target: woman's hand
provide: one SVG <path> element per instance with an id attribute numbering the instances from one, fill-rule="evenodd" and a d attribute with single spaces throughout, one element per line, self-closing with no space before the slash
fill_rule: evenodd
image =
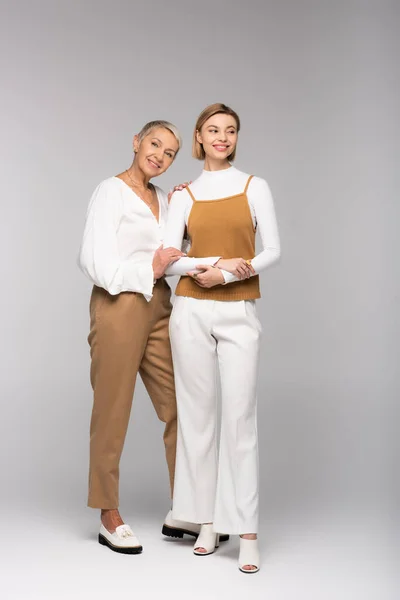
<path id="1" fill-rule="evenodd" d="M 202 271 L 200 274 L 195 271 L 188 272 L 187 275 L 193 278 L 197 285 L 204 288 L 210 288 L 220 284 L 224 284 L 225 282 L 223 275 L 220 270 L 214 266 L 208 265 L 199 265 L 196 269 Z"/>
<path id="2" fill-rule="evenodd" d="M 255 271 L 251 264 L 242 258 L 224 259 L 222 258 L 217 261 L 216 266 L 221 269 L 225 270 L 231 273 L 237 277 L 241 280 L 248 278 L 255 274 Z"/>
<path id="3" fill-rule="evenodd" d="M 173 189 L 169 191 L 168 196 L 168 203 L 169 203 L 172 196 L 175 191 L 180 191 L 184 189 L 189 186 L 192 182 L 190 181 L 191 182 L 186 182 L 182 184 L 176 185 Z"/>
<path id="4" fill-rule="evenodd" d="M 185 255 L 182 251 L 175 248 L 171 247 L 164 249 L 162 244 L 156 251 L 154 255 L 152 265 L 155 279 L 158 279 L 163 276 L 167 268 L 170 264 L 175 262 Z"/>

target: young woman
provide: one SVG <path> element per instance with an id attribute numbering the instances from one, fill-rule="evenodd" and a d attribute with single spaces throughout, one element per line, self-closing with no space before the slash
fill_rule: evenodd
<path id="1" fill-rule="evenodd" d="M 164 440 L 172 494 L 175 465 L 176 443 L 176 404 L 173 371 L 168 328 L 171 309 L 170 298 L 171 291 L 164 278 L 166 267 L 184 254 L 174 247 L 162 247 L 164 226 L 167 218 L 168 198 L 160 188 L 151 184 L 150 180 L 166 171 L 173 162 L 181 146 L 181 138 L 175 126 L 165 121 L 155 121 L 146 124 L 134 140 L 134 159 L 130 167 L 123 172 L 100 183 L 94 192 L 89 206 L 79 260 L 82 270 L 94 284 L 90 305 L 91 324 L 89 338 L 91 353 L 91 382 L 95 393 L 90 431 L 89 507 L 101 509 L 101 524 L 99 542 L 117 552 L 133 554 L 141 552 L 142 546 L 129 526 L 125 524 L 119 513 L 119 464 L 128 424 L 136 379 L 139 373 L 151 398 L 159 419 L 165 423 Z M 183 529 L 187 533 L 196 535 L 191 524 L 175 522 L 169 512 L 163 530 L 166 536 Z"/>
<path id="2" fill-rule="evenodd" d="M 196 122 L 193 144 L 193 156 L 204 161 L 204 171 L 189 187 L 174 194 L 170 202 L 165 244 L 180 248 L 186 227 L 191 244 L 188 257 L 209 257 L 193 271 L 187 268 L 189 258 L 178 258 L 167 270 L 167 274 L 182 275 L 176 290 L 176 298 L 170 322 L 170 334 L 175 374 L 178 410 L 178 434 L 173 511 L 174 518 L 203 524 L 194 549 L 196 555 L 212 554 L 219 543 L 219 532 L 240 535 L 239 569 L 247 573 L 259 571 L 258 532 L 258 465 L 256 411 L 256 385 L 261 329 L 254 301 L 260 297 L 258 274 L 278 259 L 281 251 L 272 197 L 266 181 L 239 171 L 230 164 L 235 157 L 240 121 L 236 112 L 221 103 L 206 107 Z M 216 450 L 216 385 L 217 363 L 219 369 L 222 407 L 219 461 Z M 263 250 L 255 257 L 255 238 L 256 228 L 260 234 Z"/>

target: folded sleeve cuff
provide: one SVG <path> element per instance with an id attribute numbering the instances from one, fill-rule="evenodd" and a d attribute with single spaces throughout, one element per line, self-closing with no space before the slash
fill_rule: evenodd
<path id="1" fill-rule="evenodd" d="M 120 291 L 128 291 L 140 293 L 144 296 L 147 301 L 150 301 L 153 295 L 154 279 L 154 273 L 151 263 L 136 263 L 126 261 L 124 271 L 123 289 Z"/>
<path id="2" fill-rule="evenodd" d="M 236 276 L 229 272 L 223 269 L 221 269 L 224 279 L 224 284 L 227 284 L 232 282 L 239 281 L 239 280 Z"/>
<path id="3" fill-rule="evenodd" d="M 193 257 L 183 257 L 174 263 L 169 266 L 166 272 L 167 275 L 179 275 L 181 276 L 186 275 L 187 272 L 196 270 L 199 265 L 209 265 L 213 266 L 222 256 L 216 256 L 214 257 L 195 258 Z"/>

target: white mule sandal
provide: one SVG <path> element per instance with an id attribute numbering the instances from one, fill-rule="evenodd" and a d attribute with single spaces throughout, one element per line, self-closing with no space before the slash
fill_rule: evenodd
<path id="1" fill-rule="evenodd" d="M 219 534 L 213 531 L 213 524 L 203 524 L 200 529 L 200 533 L 196 541 L 193 551 L 195 555 L 200 556 L 205 556 L 214 553 L 219 546 Z M 207 551 L 205 552 L 201 552 L 196 549 L 203 548 Z"/>
<path id="2" fill-rule="evenodd" d="M 248 574 L 257 573 L 260 569 L 260 558 L 257 539 L 253 540 L 245 539 L 240 537 L 239 567 L 239 570 L 244 573 Z M 254 569 L 249 570 L 242 568 L 247 565 L 257 567 Z"/>
<path id="3" fill-rule="evenodd" d="M 174 519 L 172 515 L 172 510 L 170 510 L 167 515 L 164 522 L 162 529 L 162 534 L 168 537 L 179 538 L 183 538 L 186 534 L 197 538 L 199 535 L 201 526 L 197 524 Z M 219 541 L 222 542 L 229 540 L 229 534 L 220 534 Z"/>

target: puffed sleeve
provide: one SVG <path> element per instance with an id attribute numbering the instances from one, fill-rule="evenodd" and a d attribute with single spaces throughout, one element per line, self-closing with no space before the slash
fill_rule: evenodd
<path id="1" fill-rule="evenodd" d="M 152 298 L 154 278 L 151 255 L 146 259 L 136 260 L 132 258 L 128 260 L 121 260 L 118 250 L 117 233 L 122 214 L 122 197 L 120 191 L 107 179 L 95 189 L 89 204 L 83 238 L 78 261 L 79 266 L 87 277 L 96 285 L 103 288 L 113 295 L 126 291 L 142 293 L 148 301 Z"/>

